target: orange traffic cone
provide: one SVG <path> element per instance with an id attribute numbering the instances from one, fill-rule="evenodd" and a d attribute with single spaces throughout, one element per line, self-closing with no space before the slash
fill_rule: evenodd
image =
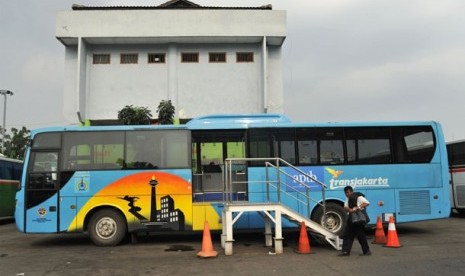
<path id="1" fill-rule="evenodd" d="M 387 243 L 383 246 L 387 247 L 391 247 L 396 248 L 401 247 L 401 246 L 399 242 L 395 226 L 393 216 L 391 216 L 390 219 L 388 228 Z"/>
<path id="2" fill-rule="evenodd" d="M 298 250 L 296 250 L 297 253 L 302 254 L 308 254 L 312 253 L 310 247 L 309 239 L 308 238 L 306 226 L 304 221 L 301 222 L 300 231 L 299 242 L 299 246 Z"/>
<path id="3" fill-rule="evenodd" d="M 386 238 L 382 223 L 380 215 L 379 217 L 378 215 L 377 219 L 375 235 L 375 238 L 373 242 L 371 243 L 376 244 L 386 244 L 387 241 Z"/>
<path id="4" fill-rule="evenodd" d="M 218 254 L 213 248 L 210 232 L 209 228 L 208 221 L 205 221 L 205 223 L 203 233 L 202 249 L 201 251 L 197 253 L 197 256 L 204 258 L 212 257 L 216 257 Z"/>

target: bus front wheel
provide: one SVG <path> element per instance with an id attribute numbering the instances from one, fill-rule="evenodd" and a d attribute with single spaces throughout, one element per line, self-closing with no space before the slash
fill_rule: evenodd
<path id="1" fill-rule="evenodd" d="M 120 243 L 124 238 L 127 232 L 127 226 L 125 221 L 122 215 L 118 212 L 114 210 L 108 209 L 104 209 L 99 211 L 98 211 L 91 217 L 88 229 L 89 235 L 93 243 L 99 246 L 114 246 Z"/>
<path id="2" fill-rule="evenodd" d="M 312 220 L 319 223 L 324 227 L 326 224 L 326 229 L 336 234 L 336 235 L 340 235 L 344 229 L 347 215 L 342 206 L 336 203 L 328 202 L 326 205 L 326 217 L 323 216 L 323 208 L 320 206 L 315 212 L 312 217 Z"/>

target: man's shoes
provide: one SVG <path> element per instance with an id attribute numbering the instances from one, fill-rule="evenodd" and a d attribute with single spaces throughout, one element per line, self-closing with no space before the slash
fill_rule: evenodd
<path id="1" fill-rule="evenodd" d="M 360 254 L 360 256 L 368 256 L 372 255 L 371 251 L 367 251 L 366 253 Z"/>
<path id="2" fill-rule="evenodd" d="M 349 256 L 350 256 L 350 252 L 341 252 L 341 253 L 336 256 L 342 257 Z"/>

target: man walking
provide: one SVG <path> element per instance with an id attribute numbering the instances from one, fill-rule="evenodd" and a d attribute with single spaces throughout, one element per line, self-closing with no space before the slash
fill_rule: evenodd
<path id="1" fill-rule="evenodd" d="M 350 254 L 355 236 L 357 238 L 362 248 L 363 253 L 362 256 L 367 256 L 372 255 L 366 238 L 364 229 L 366 225 L 356 224 L 352 223 L 351 214 L 356 211 L 360 210 L 364 211 L 364 212 L 368 219 L 367 213 L 364 210 L 369 204 L 369 201 L 365 198 L 363 194 L 358 192 L 354 192 L 352 186 L 346 186 L 344 190 L 346 197 L 345 201 L 344 206 L 345 211 L 349 213 L 343 237 L 343 241 L 342 252 L 337 256 L 350 256 Z"/>

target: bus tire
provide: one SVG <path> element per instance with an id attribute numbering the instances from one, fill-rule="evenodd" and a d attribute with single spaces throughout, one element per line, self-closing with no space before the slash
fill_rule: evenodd
<path id="1" fill-rule="evenodd" d="M 326 226 L 328 230 L 338 235 L 342 235 L 347 219 L 347 215 L 342 206 L 336 203 L 328 202 L 326 204 Z M 323 226 L 325 223 L 323 220 L 323 207 L 319 206 L 315 212 L 312 216 L 312 220 L 319 223 Z"/>
<path id="2" fill-rule="evenodd" d="M 116 246 L 123 240 L 127 233 L 127 225 L 125 220 L 122 214 L 114 210 L 108 209 L 98 210 L 95 214 L 93 214 L 90 220 L 88 230 L 90 238 L 95 245 L 100 246 Z"/>
<path id="3" fill-rule="evenodd" d="M 465 216 L 465 209 L 456 209 L 459 215 L 461 216 Z"/>

